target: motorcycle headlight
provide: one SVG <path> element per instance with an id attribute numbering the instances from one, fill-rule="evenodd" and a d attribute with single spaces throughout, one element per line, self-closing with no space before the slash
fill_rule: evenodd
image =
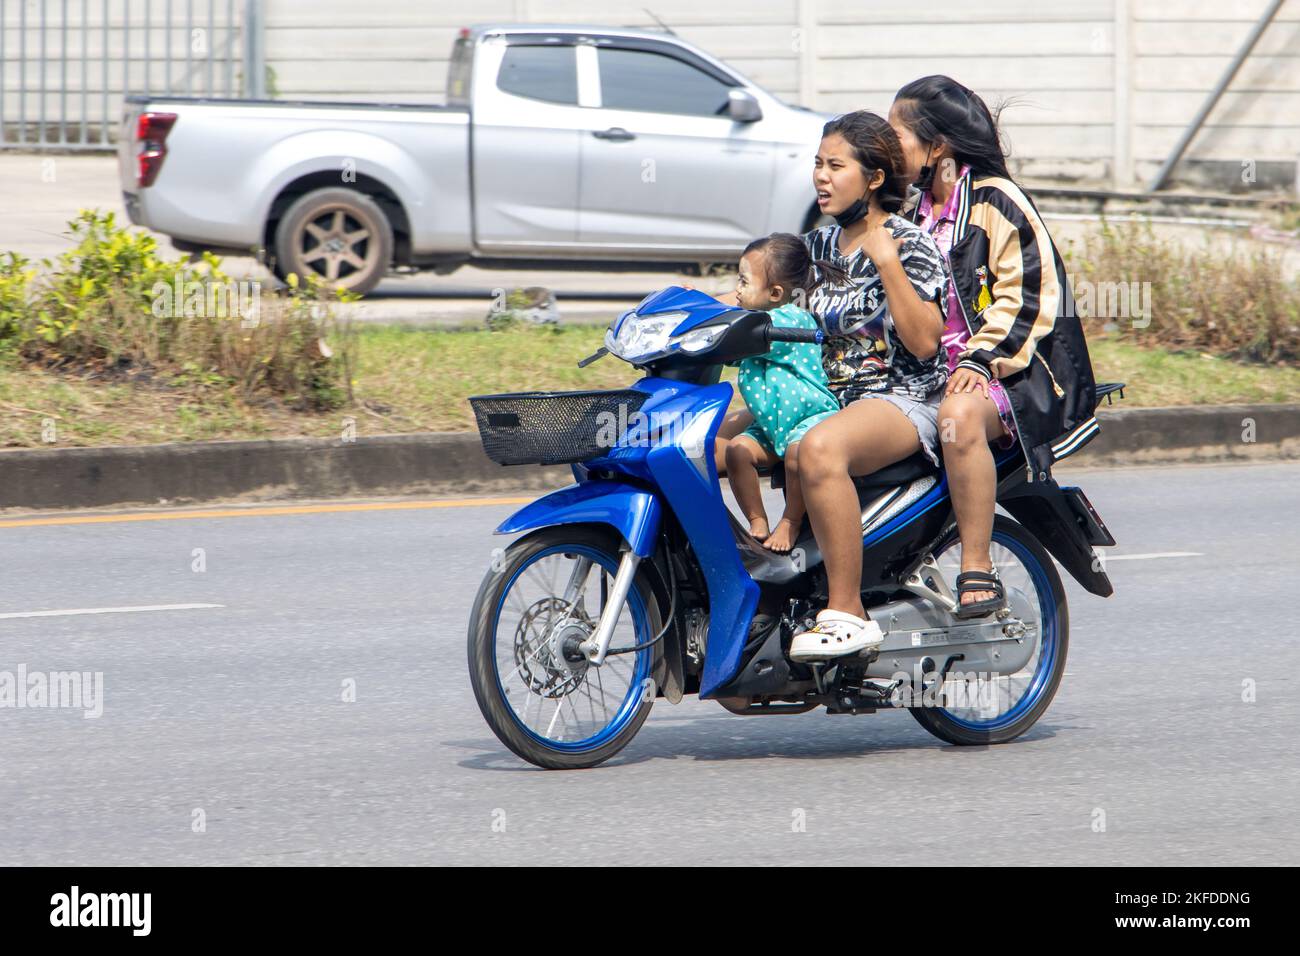
<path id="1" fill-rule="evenodd" d="M 705 351 L 713 347 L 727 330 L 730 326 L 723 324 L 695 328 L 677 337 L 676 341 L 682 351 L 689 353 L 697 353 Z"/>
<path id="2" fill-rule="evenodd" d="M 673 330 L 688 316 L 683 312 L 673 312 L 660 315 L 642 316 L 634 314 L 628 315 L 618 327 L 617 334 L 611 329 L 606 336 L 606 346 L 610 352 L 627 361 L 634 364 L 666 351 L 669 346 Z"/>

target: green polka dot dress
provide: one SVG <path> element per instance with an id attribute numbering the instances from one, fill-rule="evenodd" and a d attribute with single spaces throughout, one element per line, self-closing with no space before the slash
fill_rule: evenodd
<path id="1" fill-rule="evenodd" d="M 780 457 L 784 456 L 789 445 L 799 441 L 808 430 L 840 409 L 839 402 L 829 388 L 822 362 L 822 350 L 819 344 L 774 342 L 766 354 L 743 359 L 737 364 L 739 389 L 755 422 L 744 432 L 766 450 Z M 770 312 L 773 326 L 809 329 L 819 328 L 812 313 L 788 303 Z"/>

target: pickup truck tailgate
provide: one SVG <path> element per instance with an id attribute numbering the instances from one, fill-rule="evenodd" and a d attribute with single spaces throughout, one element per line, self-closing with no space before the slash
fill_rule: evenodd
<path id="1" fill-rule="evenodd" d="M 119 166 L 119 178 L 124 193 L 134 193 L 137 189 L 137 177 L 138 169 L 136 159 L 138 147 L 135 137 L 137 119 L 144 110 L 145 104 L 137 102 L 128 102 L 124 103 L 122 124 L 119 130 L 117 151 Z"/>

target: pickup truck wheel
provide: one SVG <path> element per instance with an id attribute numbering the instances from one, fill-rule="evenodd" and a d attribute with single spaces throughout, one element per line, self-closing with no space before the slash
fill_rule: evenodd
<path id="1" fill-rule="evenodd" d="M 324 188 L 305 194 L 291 205 L 279 223 L 274 240 L 279 274 L 318 275 L 328 289 L 341 287 L 356 293 L 368 293 L 384 278 L 391 264 L 394 242 L 391 225 L 381 208 L 368 195 L 346 188 Z"/>

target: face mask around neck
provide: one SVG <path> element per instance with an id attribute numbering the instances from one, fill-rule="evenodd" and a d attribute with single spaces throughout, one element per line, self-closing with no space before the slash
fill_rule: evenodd
<path id="1" fill-rule="evenodd" d="M 932 150 L 932 146 L 927 149 L 926 163 L 921 166 L 918 177 L 913 185 L 918 189 L 924 192 L 929 190 L 933 184 L 936 167 L 930 163 Z"/>
<path id="2" fill-rule="evenodd" d="M 837 224 L 842 228 L 849 226 L 861 220 L 868 214 L 868 203 L 862 198 L 857 198 L 849 207 L 833 216 Z"/>

